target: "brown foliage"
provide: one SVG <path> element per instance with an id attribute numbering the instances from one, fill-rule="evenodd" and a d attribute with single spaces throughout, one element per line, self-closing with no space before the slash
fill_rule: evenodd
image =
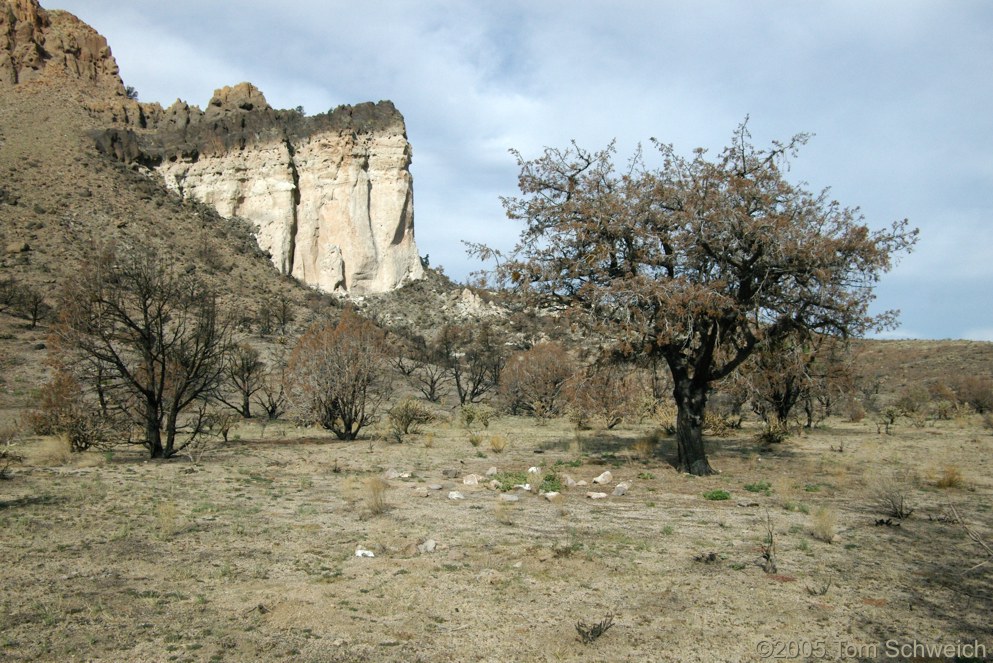
<path id="1" fill-rule="evenodd" d="M 966 376 L 958 379 L 952 387 L 961 402 L 968 405 L 980 414 L 993 410 L 993 378 L 976 376 Z"/>
<path id="2" fill-rule="evenodd" d="M 575 374 L 568 385 L 568 396 L 570 404 L 571 416 L 578 426 L 585 428 L 594 420 L 610 430 L 626 418 L 635 414 L 638 405 L 648 393 L 639 375 L 630 365 L 607 361 L 596 362 Z"/>
<path id="3" fill-rule="evenodd" d="M 113 427 L 108 419 L 95 407 L 86 402 L 82 387 L 72 374 L 62 366 L 56 366 L 51 378 L 40 390 L 38 408 L 27 414 L 27 422 L 36 434 L 45 435 L 57 435 L 66 441 L 70 450 L 76 452 L 106 445 L 111 441 Z"/>
<path id="4" fill-rule="evenodd" d="M 561 413 L 563 402 L 563 388 L 573 372 L 573 360 L 560 344 L 552 342 L 543 342 L 527 350 L 515 353 L 508 360 L 501 373 L 499 391 L 504 400 L 509 411 L 513 414 L 527 414 L 539 417 L 552 417 Z"/>
<path id="5" fill-rule="evenodd" d="M 526 224 L 514 252 L 498 262 L 497 276 L 538 305 L 579 310 L 625 355 L 663 358 L 672 373 L 678 417 L 679 467 L 695 474 L 710 474 L 701 434 L 709 385 L 732 374 L 752 353 L 758 344 L 804 329 L 843 336 L 857 335 L 892 322 L 893 315 L 871 316 L 868 311 L 874 284 L 892 265 L 893 256 L 914 246 L 917 233 L 904 221 L 872 233 L 855 210 L 843 207 L 823 192 L 816 195 L 786 181 L 783 174 L 789 160 L 808 139 L 804 134 L 761 151 L 753 146 L 745 123 L 733 135 L 731 144 L 712 160 L 700 149 L 689 159 L 678 156 L 672 146 L 655 141 L 660 165 L 651 168 L 639 152 L 622 174 L 615 172 L 613 144 L 601 152 L 589 152 L 574 145 L 564 150 L 548 148 L 538 159 L 526 160 L 518 154 L 520 196 L 503 200 L 509 218 Z M 485 260 L 498 252 L 477 245 L 474 252 Z"/>
<path id="6" fill-rule="evenodd" d="M 300 338 L 291 355 L 287 369 L 287 386 L 290 401 L 302 419 L 321 425 L 343 440 L 355 439 L 362 428 L 373 421 L 379 406 L 388 393 L 389 385 L 386 376 L 387 364 L 384 332 L 370 321 L 361 317 L 350 309 L 345 309 L 338 324 L 316 323 Z"/>

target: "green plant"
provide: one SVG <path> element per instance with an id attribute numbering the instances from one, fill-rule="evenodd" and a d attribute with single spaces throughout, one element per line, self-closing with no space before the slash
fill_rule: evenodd
<path id="1" fill-rule="evenodd" d="M 473 432 L 469 434 L 468 440 L 471 446 L 475 448 L 478 448 L 482 442 L 482 435 Z"/>
<path id="2" fill-rule="evenodd" d="M 502 491 L 507 491 L 512 490 L 514 486 L 528 484 L 529 480 L 529 474 L 524 471 L 519 471 L 515 472 L 502 472 L 494 475 L 493 479 L 499 483 L 498 489 Z"/>
<path id="3" fill-rule="evenodd" d="M 715 489 L 710 491 L 703 493 L 703 497 L 707 500 L 714 501 L 723 501 L 728 500 L 732 497 L 728 491 L 721 489 Z"/>
<path id="4" fill-rule="evenodd" d="M 791 501 L 785 501 L 783 505 L 784 510 L 791 512 L 798 512 L 804 514 L 809 514 L 809 507 L 803 503 L 799 503 Z"/>
<path id="5" fill-rule="evenodd" d="M 749 484 L 745 484 L 744 487 L 748 492 L 757 493 L 763 493 L 766 495 L 771 495 L 771 485 L 768 481 L 762 480 L 757 482 Z"/>
<path id="6" fill-rule="evenodd" d="M 495 415 L 493 408 L 487 405 L 481 404 L 466 403 L 461 407 L 460 416 L 463 423 L 467 429 L 471 429 L 474 424 L 478 424 L 484 428 L 488 428 Z"/>
<path id="7" fill-rule="evenodd" d="M 539 492 L 561 492 L 563 487 L 560 477 L 554 472 L 547 472 L 540 483 Z"/>

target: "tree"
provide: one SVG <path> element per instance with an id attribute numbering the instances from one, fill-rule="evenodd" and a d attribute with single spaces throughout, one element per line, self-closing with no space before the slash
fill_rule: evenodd
<path id="1" fill-rule="evenodd" d="M 331 431 L 341 440 L 354 440 L 362 428 L 373 421 L 378 407 L 388 394 L 387 365 L 385 334 L 370 321 L 363 318 L 350 309 L 346 309 L 336 326 L 326 322 L 315 324 L 300 338 L 291 355 L 287 369 L 287 382 L 290 400 L 304 419 L 314 422 Z"/>
<path id="2" fill-rule="evenodd" d="M 869 314 L 873 286 L 891 266 L 894 255 L 912 248 L 918 235 L 903 220 L 884 230 L 870 231 L 857 211 L 829 199 L 826 191 L 816 195 L 786 181 L 783 172 L 808 137 L 802 134 L 764 150 L 754 148 L 745 122 L 734 131 L 732 143 L 713 160 L 700 148 L 688 159 L 677 155 L 673 147 L 653 140 L 660 162 L 650 168 L 639 151 L 621 175 L 613 168 L 614 144 L 594 154 L 573 144 L 565 150 L 547 148 L 539 158 L 527 161 L 518 153 L 520 196 L 502 200 L 509 218 L 525 224 L 517 247 L 507 256 L 484 246 L 470 246 L 470 252 L 485 260 L 496 258 L 498 279 L 537 305 L 582 312 L 585 320 L 627 356 L 664 359 L 672 376 L 677 415 L 678 468 L 700 476 L 712 473 L 701 436 L 709 386 L 734 372 L 755 350 L 799 329 L 847 337 L 892 323 L 896 313 Z"/>
<path id="3" fill-rule="evenodd" d="M 176 272 L 149 247 L 137 246 L 119 251 L 114 248 L 93 251 L 86 259 L 86 266 L 63 291 L 56 334 L 61 347 L 80 356 L 84 385 L 98 391 L 101 399 L 111 399 L 115 408 L 133 418 L 143 429 L 142 442 L 153 458 L 169 458 L 185 448 L 199 431 L 204 412 L 222 377 L 225 356 L 230 344 L 229 326 L 222 320 L 214 293 L 194 275 Z M 191 436 L 177 444 L 177 435 L 184 427 L 180 416 L 194 410 Z"/>
<path id="4" fill-rule="evenodd" d="M 444 350 L 438 342 L 429 343 L 417 343 L 415 351 L 417 353 L 416 364 L 412 376 L 417 388 L 428 401 L 438 403 L 445 393 L 444 387 L 450 378 L 447 357 Z"/>
<path id="5" fill-rule="evenodd" d="M 640 401 L 644 401 L 649 394 L 630 363 L 613 361 L 611 357 L 605 355 L 574 374 L 568 386 L 568 393 L 572 417 L 579 427 L 588 427 L 595 418 L 607 429 L 612 429 L 637 410 Z"/>
<path id="6" fill-rule="evenodd" d="M 224 366 L 224 374 L 225 382 L 233 387 L 238 397 L 238 401 L 232 402 L 226 399 L 222 391 L 218 392 L 217 396 L 218 400 L 235 410 L 245 419 L 251 418 L 251 399 L 265 384 L 265 364 L 261 359 L 258 350 L 246 344 L 242 344 L 233 348 L 229 354 Z"/>
<path id="7" fill-rule="evenodd" d="M 269 367 L 263 374 L 260 388 L 256 394 L 255 401 L 258 406 L 262 408 L 268 420 L 277 420 L 286 413 L 288 403 L 285 386 L 285 362 L 282 358 L 278 358 L 273 366 Z"/>
<path id="8" fill-rule="evenodd" d="M 505 358 L 495 330 L 487 322 L 474 322 L 461 325 L 447 324 L 440 333 L 438 343 L 455 386 L 460 404 L 477 403 L 498 385 Z"/>
<path id="9" fill-rule="evenodd" d="M 562 346 L 553 342 L 543 342 L 525 351 L 517 352 L 510 357 L 501 373 L 499 389 L 511 414 L 528 414 L 541 418 L 553 417 L 561 412 L 563 399 L 563 389 L 567 381 L 573 374 L 573 360 Z"/>

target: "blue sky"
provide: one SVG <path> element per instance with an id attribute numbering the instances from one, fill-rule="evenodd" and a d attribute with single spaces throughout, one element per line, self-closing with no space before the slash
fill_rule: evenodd
<path id="1" fill-rule="evenodd" d="M 993 75 L 993 4 L 982 0 L 931 1 L 737 0 L 654 1 L 504 0 L 497 2 L 430 0 L 344 2 L 320 0 L 196 0 L 42 0 L 47 9 L 68 9 L 107 36 L 126 84 L 136 87 L 142 100 L 169 103 L 178 98 L 204 107 L 214 89 L 246 80 L 258 85 L 273 106 L 321 113 L 337 105 L 391 99 L 404 115 L 414 152 L 415 221 L 418 250 L 459 280 L 480 266 L 467 258 L 459 239 L 511 247 L 520 229 L 505 218 L 499 197 L 516 194 L 516 166 L 508 148 L 536 157 L 544 146 L 565 146 L 572 139 L 593 150 L 616 138 L 621 156 L 656 137 L 688 155 L 698 145 L 717 152 L 746 115 L 757 145 L 805 131 L 815 135 L 795 162 L 790 176 L 817 190 L 830 185 L 832 196 L 847 206 L 860 207 L 869 226 L 879 228 L 906 217 L 922 231 L 918 248 L 886 276 L 877 290 L 879 309 L 899 308 L 902 325 L 891 337 L 993 339 Z"/>

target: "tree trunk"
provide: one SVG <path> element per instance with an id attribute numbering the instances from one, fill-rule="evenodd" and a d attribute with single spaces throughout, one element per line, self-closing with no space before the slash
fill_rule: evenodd
<path id="1" fill-rule="evenodd" d="M 246 392 L 242 392 L 243 399 L 242 400 L 242 405 L 241 416 L 245 419 L 251 419 L 250 394 Z"/>
<path id="2" fill-rule="evenodd" d="M 716 473 L 711 467 L 707 458 L 703 438 L 703 426 L 707 394 L 706 385 L 695 385 L 691 379 L 676 380 L 673 394 L 677 408 L 677 417 L 676 434 L 678 450 L 677 470 L 699 476 L 706 476 Z"/>
<path id="3" fill-rule="evenodd" d="M 161 433 L 157 411 L 157 408 L 151 403 L 146 403 L 145 422 L 145 445 L 149 449 L 151 458 L 160 458 L 164 457 L 164 451 L 161 438 Z"/>

